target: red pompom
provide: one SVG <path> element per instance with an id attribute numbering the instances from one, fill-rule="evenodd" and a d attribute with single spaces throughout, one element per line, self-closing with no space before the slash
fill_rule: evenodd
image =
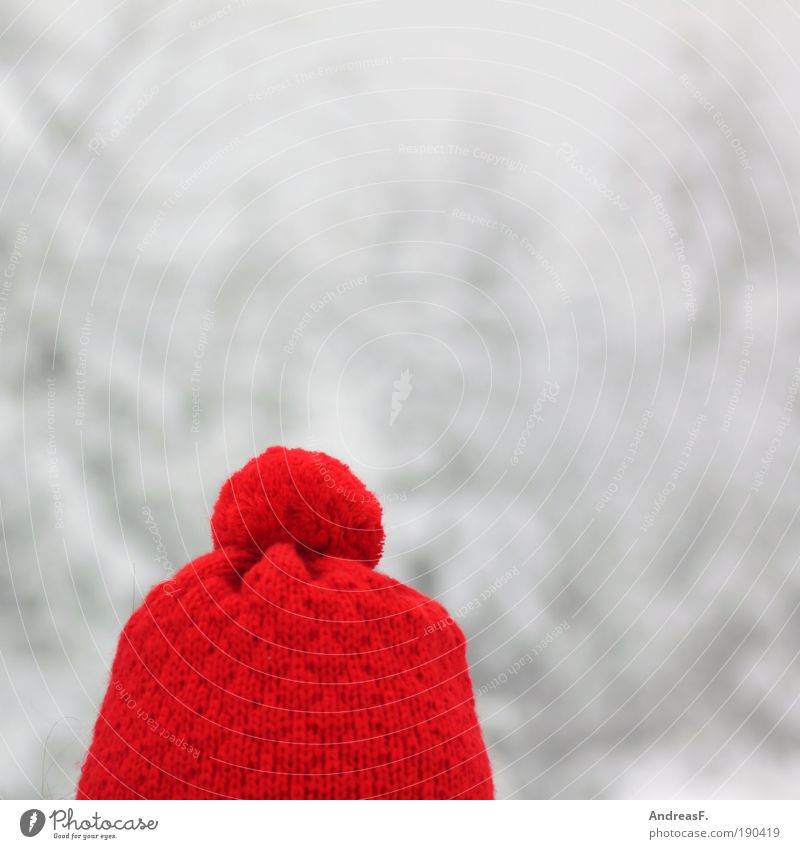
<path id="1" fill-rule="evenodd" d="M 343 463 L 323 453 L 274 446 L 249 462 L 223 485 L 211 518 L 211 526 L 215 549 L 230 546 L 250 549 L 259 556 L 275 543 L 293 543 L 302 556 L 312 558 L 327 556 L 360 561 L 366 566 L 374 568 L 381 556 L 384 540 L 380 503 Z"/>

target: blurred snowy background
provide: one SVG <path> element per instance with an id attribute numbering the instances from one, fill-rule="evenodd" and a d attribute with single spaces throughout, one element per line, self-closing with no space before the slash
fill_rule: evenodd
<path id="1" fill-rule="evenodd" d="M 0 630 L 3 701 L 0 796 L 70 798 L 121 627 L 149 587 L 210 547 L 207 517 L 223 479 L 251 456 L 274 442 L 320 448 L 344 459 L 383 499 L 389 543 L 382 569 L 446 603 L 467 634 L 478 704 L 501 797 L 794 797 L 800 785 L 799 352 L 800 6 L 791 2 L 415 2 L 127 2 L 4 0 L 0 13 L 2 172 L 0 334 L 2 420 Z"/>

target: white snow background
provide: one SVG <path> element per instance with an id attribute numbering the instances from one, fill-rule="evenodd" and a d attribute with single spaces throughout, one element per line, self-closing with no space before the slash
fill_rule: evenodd
<path id="1" fill-rule="evenodd" d="M 207 519 L 223 479 L 252 456 L 275 442 L 321 449 L 342 458 L 383 500 L 388 543 L 382 569 L 448 605 L 467 635 L 474 686 L 500 798 L 794 797 L 800 780 L 799 357 L 800 8 L 794 3 L 491 0 L 487 2 L 153 2 L 4 0 L 0 13 L 1 248 L 0 257 L 0 416 L 2 420 L 0 623 L 3 697 L 0 796 L 71 798 L 122 624 L 150 587 L 211 547 Z"/>

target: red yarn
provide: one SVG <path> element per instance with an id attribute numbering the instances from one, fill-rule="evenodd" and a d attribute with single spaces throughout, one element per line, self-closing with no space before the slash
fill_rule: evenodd
<path id="1" fill-rule="evenodd" d="M 381 557 L 384 539 L 381 505 L 346 465 L 322 453 L 275 446 L 256 457 L 230 478 L 223 487 L 212 515 L 211 524 L 215 547 L 235 546 L 253 549 L 260 554 L 276 542 L 293 542 L 306 557 L 329 556 L 360 560 L 365 566 L 374 567 Z"/>
<path id="2" fill-rule="evenodd" d="M 178 798 L 493 798 L 490 766 L 475 713 L 463 634 L 441 605 L 373 569 L 384 545 L 380 505 L 346 466 L 323 454 L 275 447 L 249 463 L 224 485 L 211 520 L 215 550 L 185 566 L 172 580 L 155 586 L 124 628 L 78 787 L 77 799 Z"/>

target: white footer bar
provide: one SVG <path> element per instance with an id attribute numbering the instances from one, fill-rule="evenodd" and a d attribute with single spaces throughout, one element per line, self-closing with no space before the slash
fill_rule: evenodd
<path id="1" fill-rule="evenodd" d="M 77 844 L 162 847 L 203 846 L 225 840 L 224 847 L 300 847 L 341 846 L 375 849 L 466 849 L 580 847 L 622 849 L 648 847 L 774 847 L 778 849 L 800 848 L 800 803 L 793 801 L 593 801 L 395 802 L 389 801 L 335 802 L 231 801 L 147 802 L 5 801 L 0 801 L 0 847 Z"/>

